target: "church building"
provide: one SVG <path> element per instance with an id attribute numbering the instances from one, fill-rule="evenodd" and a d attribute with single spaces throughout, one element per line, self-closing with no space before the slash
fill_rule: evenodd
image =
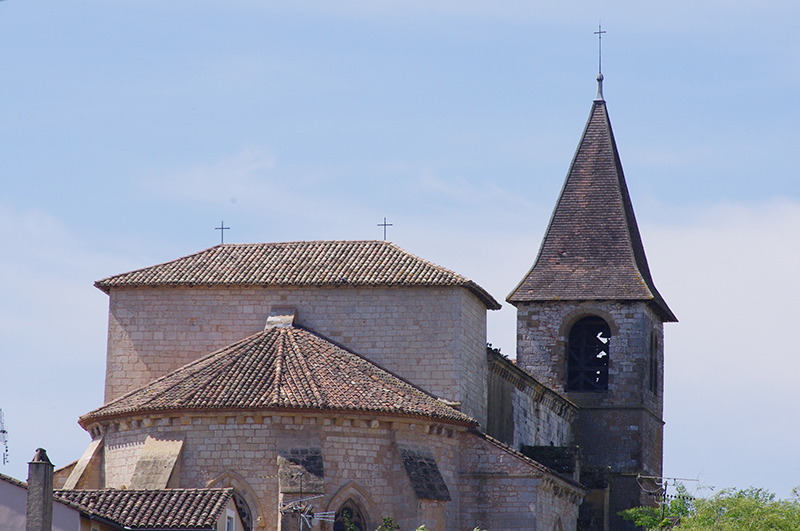
<path id="1" fill-rule="evenodd" d="M 598 94 L 534 265 L 506 299 L 518 309 L 516 362 L 487 347 L 486 314 L 501 304 L 477 283 L 384 241 L 324 241 L 248 244 L 222 244 L 173 261 L 102 279 L 94 284 L 110 297 L 105 403 L 78 420 L 93 439 L 80 460 L 56 472 L 57 496 L 72 499 L 110 490 L 229 489 L 239 516 L 232 523 L 249 531 L 376 530 L 387 516 L 404 531 L 423 525 L 436 531 L 487 530 L 557 531 L 630 529 L 616 513 L 649 502 L 639 485 L 642 477 L 662 474 L 663 323 L 677 321 L 651 279 L 602 93 L 602 78 L 598 76 Z"/>

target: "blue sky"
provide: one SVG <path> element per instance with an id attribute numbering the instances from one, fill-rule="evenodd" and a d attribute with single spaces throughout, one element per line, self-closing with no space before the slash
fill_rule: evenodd
<path id="1" fill-rule="evenodd" d="M 468 276 L 502 300 L 530 268 L 591 106 L 597 70 L 596 26 L 602 18 L 605 96 L 655 282 L 681 322 L 666 327 L 665 475 L 698 478 L 704 487 L 757 485 L 786 496 L 800 481 L 800 404 L 794 391 L 800 364 L 794 333 L 800 259 L 800 181 L 794 155 L 798 141 L 800 68 L 800 4 L 788 1 L 562 2 L 393 2 L 115 1 L 64 2 L 8 0 L 0 3 L 0 400 L 9 433 L 11 461 L 0 472 L 22 478 L 36 446 L 45 447 L 58 467 L 79 457 L 89 440 L 75 419 L 102 403 L 108 298 L 91 284 L 99 278 L 178 257 L 217 244 L 221 219 L 228 227 L 226 242 L 380 238 L 383 216 L 392 224 L 388 237 L 409 251 Z M 489 316 L 489 340 L 510 355 L 514 353 L 514 310 L 508 307 Z"/>

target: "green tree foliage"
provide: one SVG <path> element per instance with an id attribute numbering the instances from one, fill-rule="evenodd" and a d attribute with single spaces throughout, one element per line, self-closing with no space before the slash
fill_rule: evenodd
<path id="1" fill-rule="evenodd" d="M 384 516 L 381 518 L 382 522 L 381 525 L 375 531 L 399 531 L 400 526 L 394 523 L 392 518 L 388 516 Z"/>
<path id="2" fill-rule="evenodd" d="M 752 488 L 742 490 L 728 489 L 708 498 L 691 499 L 680 495 L 681 490 L 679 487 L 679 496 L 671 500 L 661 508 L 643 507 L 621 512 L 624 518 L 649 531 L 671 529 L 677 531 L 741 531 L 800 531 L 800 496 L 795 489 L 793 497 L 787 500 L 776 499 L 775 495 L 763 489 Z"/>
<path id="3" fill-rule="evenodd" d="M 657 507 L 639 507 L 624 511 L 620 514 L 627 520 L 634 522 L 634 524 L 648 531 L 653 531 L 671 529 L 675 527 L 682 519 L 690 515 L 694 509 L 694 498 L 690 496 L 688 492 L 684 486 L 679 484 L 676 488 L 676 495 L 672 496 L 668 502 Z"/>

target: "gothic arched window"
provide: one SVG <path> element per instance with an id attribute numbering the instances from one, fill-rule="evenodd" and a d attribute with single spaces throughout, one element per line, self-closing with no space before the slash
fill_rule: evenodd
<path id="1" fill-rule="evenodd" d="M 609 325 L 600 317 L 593 316 L 581 319 L 574 324 L 569 334 L 567 350 L 567 374 L 566 391 L 608 391 L 608 378 L 609 352 L 611 335 Z"/>
<path id="2" fill-rule="evenodd" d="M 252 524 L 252 514 L 248 504 L 239 492 L 234 491 L 233 496 L 234 503 L 243 525 L 245 531 L 251 531 L 253 527 Z"/>
<path id="3" fill-rule="evenodd" d="M 333 528 L 333 531 L 367 531 L 364 518 L 361 512 L 355 504 L 349 499 L 336 513 L 336 517 Z"/>

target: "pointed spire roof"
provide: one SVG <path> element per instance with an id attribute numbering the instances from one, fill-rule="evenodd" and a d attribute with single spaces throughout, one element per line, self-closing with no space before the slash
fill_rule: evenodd
<path id="1" fill-rule="evenodd" d="M 598 75 L 598 94 L 557 203 L 534 266 L 507 299 L 510 303 L 562 300 L 647 300 L 665 322 L 678 321 L 653 284 L 605 104 L 602 98 L 602 77 Z"/>
<path id="2" fill-rule="evenodd" d="M 477 424 L 474 420 L 421 389 L 385 370 L 368 360 L 304 328 L 292 325 L 267 329 L 188 364 L 81 417 L 78 421 L 85 427 L 98 420 L 169 411 L 217 412 L 222 411 L 306 411 L 365 414 L 381 414 L 389 416 L 428 418 L 469 426 Z"/>

